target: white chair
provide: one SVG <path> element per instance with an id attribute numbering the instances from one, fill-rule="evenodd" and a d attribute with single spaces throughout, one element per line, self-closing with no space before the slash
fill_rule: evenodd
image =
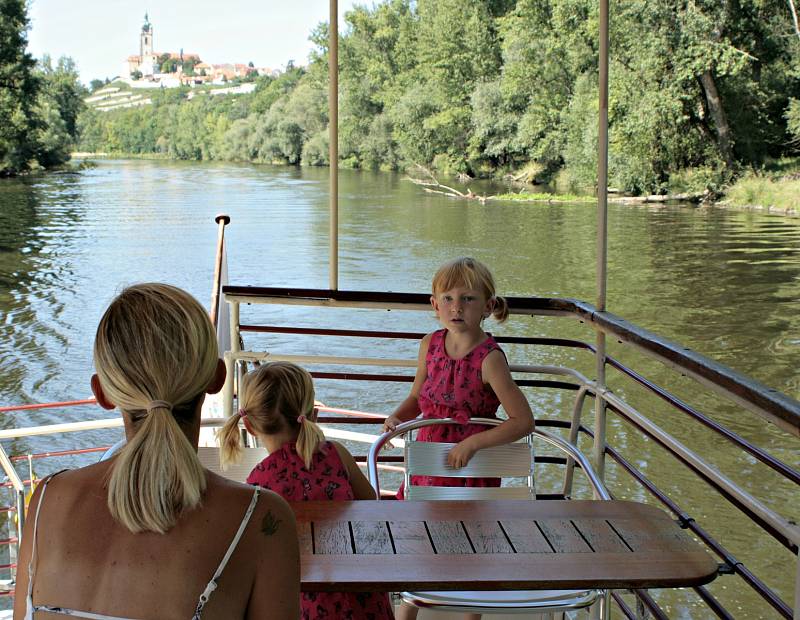
<path id="1" fill-rule="evenodd" d="M 597 498 L 608 501 L 611 497 L 586 457 L 572 444 L 555 435 L 537 428 L 530 436 L 520 442 L 479 450 L 466 466 L 456 470 L 447 465 L 446 455 L 455 444 L 412 441 L 406 438 L 404 449 L 406 467 L 404 492 L 406 500 L 477 499 L 520 499 L 535 500 L 532 439 L 536 437 L 559 449 L 577 462 L 588 477 Z M 601 590 L 581 590 L 414 592 L 399 593 L 404 601 L 421 608 L 452 612 L 508 614 L 551 614 L 586 608 L 599 601 L 593 611 L 595 616 L 608 617 L 608 592 Z M 520 477 L 525 479 L 525 485 L 487 488 L 471 487 L 447 487 L 417 486 L 410 484 L 413 475 L 453 477 Z M 427 426 L 459 423 L 454 419 L 421 420 L 417 419 L 398 425 L 396 429 L 383 434 L 372 444 L 368 458 L 368 471 L 370 482 L 380 498 L 380 488 L 377 464 L 378 456 L 386 443 L 393 438 Z M 470 421 L 491 426 L 500 424 L 503 420 L 478 418 Z"/>
<path id="2" fill-rule="evenodd" d="M 255 466 L 268 456 L 267 450 L 262 447 L 249 447 L 243 448 L 238 462 L 234 464 L 229 464 L 224 470 L 220 463 L 220 448 L 216 447 L 198 447 L 198 455 L 202 465 L 207 469 L 214 473 L 238 482 L 244 483 Z"/>
<path id="3" fill-rule="evenodd" d="M 223 469 L 220 463 L 220 447 L 198 447 L 198 456 L 203 467 L 214 473 L 238 482 L 244 483 L 255 466 L 268 456 L 267 450 L 261 447 L 251 448 L 243 448 L 239 462 L 235 464 L 231 464 Z M 104 452 L 100 459 L 102 461 L 109 459 L 117 453 L 127 443 L 124 437 Z"/>

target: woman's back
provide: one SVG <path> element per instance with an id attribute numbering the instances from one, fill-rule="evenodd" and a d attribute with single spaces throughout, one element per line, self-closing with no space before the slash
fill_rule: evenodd
<path id="1" fill-rule="evenodd" d="M 147 283 L 127 287 L 112 301 L 99 322 L 94 344 L 95 373 L 89 381 L 98 404 L 106 410 L 120 410 L 127 443 L 113 459 L 52 477 L 35 492 L 22 536 L 15 596 L 15 619 L 67 616 L 95 619 L 193 619 L 252 618 L 281 620 L 298 617 L 299 556 L 293 512 L 283 500 L 270 493 L 255 503 L 255 491 L 207 472 L 198 459 L 197 449 L 204 395 L 220 391 L 227 373 L 218 353 L 215 331 L 204 308 L 190 294 L 167 284 Z"/>
<path id="2" fill-rule="evenodd" d="M 33 570 L 33 604 L 135 619 L 192 619 L 202 594 L 229 549 L 253 499 L 252 489 L 208 473 L 202 505 L 180 516 L 175 526 L 165 535 L 152 532 L 132 533 L 112 518 L 107 506 L 106 476 L 113 460 L 55 476 L 48 485 L 37 523 L 37 548 Z M 202 613 L 202 618 L 288 618 L 298 606 L 294 596 L 282 601 L 287 592 L 296 592 L 299 579 L 295 540 L 285 532 L 293 533 L 293 516 L 288 506 L 273 493 L 263 492 Z M 40 490 L 32 503 L 23 544 L 30 546 Z M 22 618 L 26 602 L 18 586 L 14 617 Z M 59 614 L 36 611 L 35 618 L 64 617 Z M 21 564 L 19 574 L 27 588 L 27 572 Z M 286 570 L 268 570 L 279 565 Z"/>

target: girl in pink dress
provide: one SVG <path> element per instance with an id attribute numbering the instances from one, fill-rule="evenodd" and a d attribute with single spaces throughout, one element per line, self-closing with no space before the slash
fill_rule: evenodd
<path id="1" fill-rule="evenodd" d="M 385 422 L 384 431 L 394 429 L 399 423 L 413 419 L 422 413 L 423 419 L 440 418 L 454 418 L 460 425 L 437 425 L 420 429 L 417 434 L 417 441 L 447 442 L 456 444 L 447 455 L 450 467 L 459 468 L 465 466 L 479 449 L 513 442 L 531 433 L 534 427 L 533 415 L 527 400 L 512 378 L 504 353 L 492 336 L 482 329 L 482 321 L 492 315 L 502 323 L 509 313 L 506 301 L 495 293 L 494 279 L 486 266 L 471 257 L 454 259 L 440 267 L 433 278 L 431 304 L 443 328 L 424 337 L 420 344 L 416 375 L 409 395 Z M 412 484 L 428 486 L 500 486 L 498 478 L 462 478 L 423 476 L 412 476 Z M 468 423 L 472 417 L 494 418 L 501 403 L 509 419 L 496 427 L 488 427 Z M 418 609 L 404 603 L 399 609 L 397 618 L 405 620 L 416 618 Z M 397 497 L 403 498 L 402 486 Z"/>
<path id="2" fill-rule="evenodd" d="M 335 442 L 326 441 L 322 432 L 315 422 L 314 389 L 310 373 L 289 362 L 273 362 L 261 366 L 244 377 L 240 392 L 240 408 L 237 415 L 231 416 L 220 432 L 223 463 L 235 461 L 241 449 L 238 422 L 242 420 L 247 431 L 258 438 L 270 454 L 251 473 L 246 482 L 275 491 L 288 501 L 376 499 L 374 491 L 345 447 Z M 394 618 L 388 595 L 384 593 L 329 593 L 301 592 L 301 620 L 333 619 L 342 620 L 389 620 Z"/>
<path id="3" fill-rule="evenodd" d="M 527 400 L 513 380 L 504 353 L 492 336 L 482 329 L 482 321 L 492 314 L 501 323 L 507 318 L 508 310 L 505 300 L 495 294 L 494 279 L 486 266 L 472 258 L 465 257 L 448 262 L 439 269 L 433 279 L 431 303 L 443 328 L 424 337 L 420 345 L 417 370 L 410 394 L 385 422 L 384 430 L 394 429 L 397 424 L 417 417 L 421 411 L 423 419 L 438 418 L 455 418 L 461 425 L 443 425 L 423 428 L 418 431 L 417 440 L 457 443 L 448 456 L 449 465 L 456 468 L 464 466 L 479 449 L 512 442 L 530 433 L 534 426 L 533 416 Z M 499 479 L 450 478 L 415 476 L 414 484 L 430 486 L 499 486 Z M 468 423 L 474 417 L 495 418 L 500 403 L 509 418 L 501 425 L 490 428 Z"/>

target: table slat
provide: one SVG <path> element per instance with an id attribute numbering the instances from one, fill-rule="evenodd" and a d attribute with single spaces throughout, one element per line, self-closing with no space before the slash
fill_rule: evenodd
<path id="1" fill-rule="evenodd" d="M 643 523 L 639 520 L 629 519 L 614 519 L 609 521 L 611 525 L 634 551 L 689 551 L 697 548 L 698 544 L 672 521 L 663 521 Z"/>
<path id="2" fill-rule="evenodd" d="M 397 554 L 418 554 L 433 555 L 434 551 L 424 522 L 420 521 L 415 521 L 399 522 L 389 521 L 389 527 L 395 548 Z"/>
<path id="3" fill-rule="evenodd" d="M 517 553 L 541 553 L 552 554 L 553 550 L 533 520 L 518 520 L 502 520 L 501 524 L 513 546 Z"/>
<path id="4" fill-rule="evenodd" d="M 474 551 L 460 521 L 429 521 L 427 524 L 430 535 L 436 554 L 473 554 Z"/>
<path id="5" fill-rule="evenodd" d="M 388 529 L 386 523 L 382 521 L 354 521 L 351 523 L 356 554 L 393 554 L 394 552 Z"/>
<path id="6" fill-rule="evenodd" d="M 349 523 L 346 521 L 331 521 L 327 522 L 318 522 L 314 523 L 314 546 L 316 554 L 329 555 L 346 555 L 353 554 L 353 548 L 350 533 Z"/>
<path id="7" fill-rule="evenodd" d="M 617 533 L 604 519 L 576 519 L 572 522 L 595 552 L 631 552 Z"/>
<path id="8" fill-rule="evenodd" d="M 592 551 L 589 546 L 583 539 L 575 528 L 570 520 L 564 519 L 537 519 L 537 523 L 546 538 L 557 553 L 589 553 Z"/>
<path id="9" fill-rule="evenodd" d="M 472 543 L 476 553 L 480 554 L 495 553 L 514 553 L 514 550 L 505 535 L 498 521 L 463 521 L 464 527 Z"/>

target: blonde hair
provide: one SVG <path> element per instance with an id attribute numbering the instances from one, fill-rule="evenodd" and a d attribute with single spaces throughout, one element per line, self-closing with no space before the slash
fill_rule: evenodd
<path id="1" fill-rule="evenodd" d="M 496 289 L 494 279 L 488 267 L 476 259 L 469 257 L 461 257 L 447 262 L 440 267 L 435 274 L 432 283 L 432 294 L 436 295 L 457 287 L 461 287 L 482 291 L 487 301 L 493 299 L 495 303 L 492 314 L 497 321 L 502 322 L 508 318 L 508 305 L 506 299 L 496 294 Z"/>
<path id="2" fill-rule="evenodd" d="M 146 283 L 125 288 L 113 301 L 101 319 L 94 342 L 94 363 L 103 392 L 109 401 L 131 417 L 136 432 L 113 462 L 108 485 L 108 507 L 113 517 L 132 532 L 150 531 L 163 533 L 171 528 L 182 511 L 198 506 L 206 485 L 205 474 L 196 452 L 180 425 L 194 422 L 199 400 L 216 375 L 218 355 L 215 333 L 206 311 L 192 296 L 178 288 L 166 284 Z"/>
<path id="3" fill-rule="evenodd" d="M 312 458 L 319 445 L 326 438 L 316 422 L 315 396 L 312 377 L 306 370 L 292 363 L 279 361 L 265 364 L 246 374 L 243 378 L 239 393 L 239 412 L 229 418 L 219 432 L 221 447 L 221 462 L 225 464 L 237 461 L 241 451 L 240 434 L 238 426 L 240 419 L 245 415 L 255 433 L 266 435 L 276 434 L 286 429 L 297 434 L 296 448 L 307 469 L 312 469 Z"/>

